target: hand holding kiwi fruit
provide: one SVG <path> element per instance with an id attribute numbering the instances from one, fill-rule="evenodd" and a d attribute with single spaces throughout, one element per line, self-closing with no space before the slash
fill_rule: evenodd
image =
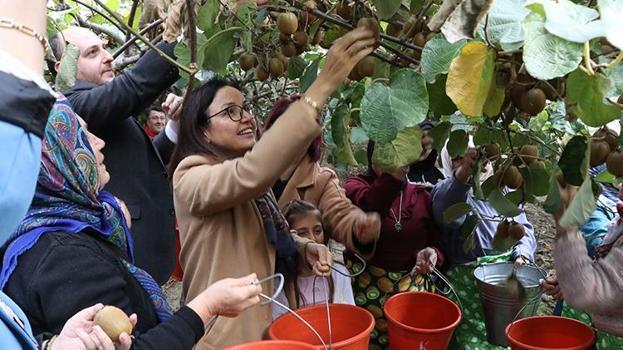
<path id="1" fill-rule="evenodd" d="M 128 316 L 126 315 L 124 311 L 114 306 L 108 305 L 101 309 L 94 317 L 94 323 L 102 328 L 103 331 L 107 334 L 109 338 L 115 342 L 119 342 L 119 336 L 123 333 L 131 334 L 133 327 Z"/>

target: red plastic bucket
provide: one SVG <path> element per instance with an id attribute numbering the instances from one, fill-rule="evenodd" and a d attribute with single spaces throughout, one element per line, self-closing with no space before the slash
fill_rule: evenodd
<path id="1" fill-rule="evenodd" d="M 242 344 L 226 348 L 225 350 L 313 350 L 317 349 L 314 346 L 300 342 L 288 341 L 273 340 L 271 341 L 261 341 Z"/>
<path id="2" fill-rule="evenodd" d="M 373 314 L 362 308 L 344 304 L 329 304 L 331 323 L 332 349 L 357 350 L 367 350 L 370 336 L 375 324 Z M 313 345 L 316 350 L 325 349 L 314 332 L 291 313 L 286 313 L 274 321 L 268 328 L 269 339 L 280 340 L 291 340 Z M 294 310 L 316 330 L 328 346 L 329 342 L 328 321 L 325 303 Z"/>
<path id="3" fill-rule="evenodd" d="M 535 316 L 521 319 L 512 323 L 507 326 L 506 331 L 508 342 L 512 350 L 577 350 L 592 349 L 596 339 L 595 333 L 590 327 L 583 323 L 576 320 L 564 317 L 550 316 Z"/>
<path id="4" fill-rule="evenodd" d="M 458 306 L 451 300 L 433 293 L 423 292 L 404 292 L 395 295 L 388 299 L 384 306 L 384 312 L 388 322 L 389 343 L 392 350 L 410 350 L 414 349 L 443 350 L 447 349 L 454 331 L 461 319 L 462 313 Z"/>

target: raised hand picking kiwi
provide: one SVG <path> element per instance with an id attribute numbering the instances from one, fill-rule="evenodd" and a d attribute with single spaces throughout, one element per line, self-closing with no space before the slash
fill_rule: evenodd
<path id="1" fill-rule="evenodd" d="M 298 28 L 298 20 L 295 14 L 288 12 L 283 12 L 278 15 L 277 20 L 277 25 L 279 32 L 288 35 L 295 33 Z"/>
<path id="2" fill-rule="evenodd" d="M 617 177 L 623 176 L 623 153 L 620 149 L 616 149 L 609 154 L 606 161 L 607 169 L 610 173 Z"/>
<path id="3" fill-rule="evenodd" d="M 119 342 L 119 336 L 123 333 L 131 334 L 133 327 L 128 316 L 126 315 L 124 311 L 114 306 L 108 305 L 101 309 L 94 317 L 94 323 L 102 328 L 103 331 L 107 334 L 109 338 L 115 342 Z"/>
<path id="4" fill-rule="evenodd" d="M 373 32 L 377 43 L 380 39 L 380 27 L 378 22 L 376 19 L 369 17 L 364 17 L 359 19 L 357 23 L 357 27 L 364 27 L 368 29 Z"/>

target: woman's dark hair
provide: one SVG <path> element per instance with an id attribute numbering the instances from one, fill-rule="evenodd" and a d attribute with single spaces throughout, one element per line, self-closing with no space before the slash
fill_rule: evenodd
<path id="1" fill-rule="evenodd" d="M 181 161 L 188 156 L 197 154 L 218 156 L 221 157 L 226 156 L 225 152 L 215 145 L 207 142 L 204 132 L 209 127 L 210 123 L 207 118 L 206 111 L 213 101 L 217 93 L 221 88 L 229 86 L 241 90 L 236 82 L 215 78 L 208 81 L 201 86 L 193 90 L 188 101 L 183 107 L 180 118 L 180 125 L 178 136 L 177 144 L 172 154 L 169 166 L 169 172 L 171 179 L 175 170 Z"/>
<path id="2" fill-rule="evenodd" d="M 267 131 L 275 122 L 287 109 L 292 103 L 300 99 L 301 95 L 293 95 L 291 96 L 286 96 L 282 97 L 277 101 L 268 114 L 265 124 L 264 131 Z M 322 153 L 322 135 L 320 135 L 312 142 L 307 151 L 307 154 L 313 162 L 319 161 L 321 157 Z"/>
<path id="3" fill-rule="evenodd" d="M 317 215 L 319 220 L 322 223 L 320 210 L 313 204 L 302 200 L 292 200 L 283 210 L 283 214 L 290 226 L 297 216 L 308 214 Z M 308 303 L 304 295 L 300 291 L 297 281 L 298 277 L 298 270 L 285 277 L 285 282 L 286 286 L 285 291 L 286 297 L 290 305 L 294 305 L 296 309 L 300 307 L 299 301 L 302 300 L 304 304 Z M 332 276 L 328 276 L 329 298 L 329 303 L 333 303 L 333 296 L 335 288 Z M 328 243 L 329 237 L 326 230 L 322 229 L 325 233 L 323 242 L 325 245 Z M 305 259 L 297 254 L 297 264 L 301 263 L 301 259 Z"/>

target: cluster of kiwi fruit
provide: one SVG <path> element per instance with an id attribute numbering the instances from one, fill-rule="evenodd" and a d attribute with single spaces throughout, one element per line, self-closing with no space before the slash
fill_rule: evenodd
<path id="1" fill-rule="evenodd" d="M 619 177 L 623 176 L 623 153 L 619 147 L 619 136 L 613 131 L 606 127 L 603 127 L 594 133 L 591 138 L 590 160 L 590 164 L 592 167 L 600 165 L 605 162 L 608 170 L 611 174 Z"/>
<path id="2" fill-rule="evenodd" d="M 505 240 L 510 238 L 515 241 L 522 239 L 525 235 L 525 229 L 524 225 L 513 220 L 510 221 L 506 220 L 502 220 L 498 225 L 494 237 L 499 239 L 503 239 Z"/>
<path id="3" fill-rule="evenodd" d="M 545 108 L 547 99 L 554 100 L 556 99 L 556 92 L 552 91 L 549 85 L 536 80 L 527 74 L 518 74 L 516 81 L 510 86 L 510 101 L 515 108 L 529 116 L 534 116 L 540 113 Z"/>
<path id="4" fill-rule="evenodd" d="M 239 56 L 238 61 L 242 70 L 248 71 L 255 68 L 255 75 L 258 80 L 264 81 L 270 78 L 277 78 L 284 75 L 288 69 L 288 62 L 289 58 L 299 55 L 309 49 L 309 44 L 316 45 L 320 43 L 324 34 L 324 30 L 319 28 L 310 42 L 308 34 L 303 28 L 307 27 L 310 22 L 316 21 L 316 16 L 306 11 L 300 11 L 300 18 L 293 12 L 286 11 L 279 14 L 276 19 L 276 24 L 278 31 L 279 46 L 277 50 L 268 55 L 265 60 L 258 59 L 258 55 L 252 52 L 245 52 Z M 317 9 L 318 6 L 314 0 L 308 0 L 302 5 L 306 8 L 311 9 Z"/>
<path id="5" fill-rule="evenodd" d="M 535 145 L 527 144 L 522 146 L 515 152 L 516 154 L 511 163 L 495 172 L 493 176 L 493 181 L 495 185 L 499 187 L 503 185 L 511 189 L 517 189 L 523 185 L 524 180 L 522 175 L 518 168 L 524 164 L 527 166 L 534 164 L 539 164 L 544 167 L 544 165 L 539 159 L 539 154 L 538 149 Z M 492 143 L 484 146 L 483 151 L 486 158 L 490 161 L 496 163 L 500 158 L 501 153 L 500 146 L 496 143 Z"/>

